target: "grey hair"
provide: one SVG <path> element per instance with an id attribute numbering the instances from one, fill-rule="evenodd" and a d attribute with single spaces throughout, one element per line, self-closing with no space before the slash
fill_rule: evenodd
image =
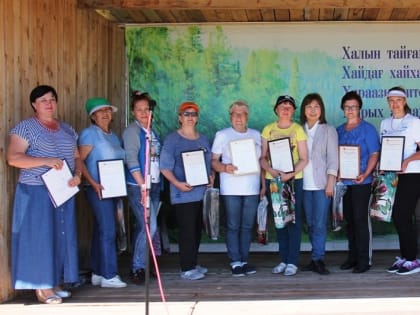
<path id="1" fill-rule="evenodd" d="M 229 114 L 232 114 L 234 106 L 235 107 L 237 107 L 244 108 L 247 114 L 249 114 L 249 106 L 246 101 L 242 100 L 237 100 L 230 105 L 229 110 Z"/>

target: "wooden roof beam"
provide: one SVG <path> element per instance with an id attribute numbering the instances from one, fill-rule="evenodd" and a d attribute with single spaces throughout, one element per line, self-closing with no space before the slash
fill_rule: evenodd
<path id="1" fill-rule="evenodd" d="M 416 0 L 400 0 L 397 2 L 394 0 L 77 0 L 79 8 L 103 10 L 116 9 L 161 9 L 165 10 L 178 9 L 212 10 L 219 9 L 244 9 L 248 10 L 263 9 L 309 9 L 314 8 L 318 9 L 339 8 L 411 8 L 420 8 L 420 1 Z"/>

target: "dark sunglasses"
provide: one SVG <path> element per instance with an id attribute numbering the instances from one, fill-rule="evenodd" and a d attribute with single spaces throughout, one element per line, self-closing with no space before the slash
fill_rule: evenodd
<path id="1" fill-rule="evenodd" d="M 198 112 L 184 112 L 183 111 L 182 116 L 187 117 L 198 117 Z"/>

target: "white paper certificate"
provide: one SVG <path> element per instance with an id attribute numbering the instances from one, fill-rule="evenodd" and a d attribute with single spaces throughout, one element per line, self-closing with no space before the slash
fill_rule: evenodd
<path id="1" fill-rule="evenodd" d="M 339 162 L 340 178 L 345 179 L 355 179 L 359 176 L 360 172 L 360 147 L 357 145 L 339 145 Z"/>
<path id="2" fill-rule="evenodd" d="M 186 181 L 190 185 L 192 186 L 207 185 L 209 182 L 205 160 L 204 150 L 196 150 L 194 151 L 186 151 L 181 153 Z"/>
<path id="3" fill-rule="evenodd" d="M 294 168 L 293 158 L 291 148 L 290 138 L 286 137 L 288 138 L 283 138 L 275 140 L 268 141 L 269 152 L 271 163 L 272 168 L 286 173 L 293 172 Z"/>
<path id="4" fill-rule="evenodd" d="M 401 169 L 404 151 L 405 136 L 383 136 L 381 139 L 381 145 L 380 158 L 379 169 L 383 171 L 400 171 Z"/>
<path id="5" fill-rule="evenodd" d="M 79 190 L 78 186 L 70 187 L 68 182 L 74 177 L 70 170 L 67 162 L 63 159 L 63 167 L 59 170 L 52 168 L 43 174 L 42 173 L 41 177 L 47 188 L 52 202 L 56 208 L 60 206 L 76 194 Z"/>
<path id="6" fill-rule="evenodd" d="M 127 194 L 124 166 L 124 161 L 121 159 L 116 159 L 114 160 L 105 160 L 97 161 L 98 172 L 99 176 L 99 182 L 104 188 L 101 192 L 102 199 L 119 197 L 126 196 Z"/>
<path id="7" fill-rule="evenodd" d="M 234 140 L 229 143 L 229 145 L 232 163 L 237 169 L 234 171 L 234 175 L 254 174 L 259 172 L 260 168 L 256 150 L 256 144 L 254 139 L 251 138 L 247 139 Z"/>

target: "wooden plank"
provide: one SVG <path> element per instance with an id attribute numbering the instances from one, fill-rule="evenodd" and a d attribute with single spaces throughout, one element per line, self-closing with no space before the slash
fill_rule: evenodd
<path id="1" fill-rule="evenodd" d="M 286 9 L 276 9 L 274 10 L 275 14 L 276 21 L 290 21 L 290 11 Z"/>
<path id="2" fill-rule="evenodd" d="M 334 19 L 334 9 L 332 8 L 321 8 L 319 14 L 319 19 L 322 21 L 333 21 Z"/>
<path id="3" fill-rule="evenodd" d="M 247 17 L 246 10 L 240 9 L 238 10 L 232 10 L 232 21 L 235 22 L 245 22 L 247 21 Z"/>
<path id="4" fill-rule="evenodd" d="M 268 9 L 272 8 L 283 9 L 328 8 L 394 8 L 396 4 L 395 0 L 331 0 L 327 1 L 319 0 L 312 1 L 302 0 L 245 0 L 241 1 L 233 0 L 185 0 L 181 1 L 165 0 L 77 0 L 79 8 L 100 9 L 110 9 L 121 8 L 132 9 L 136 8 L 165 9 L 245 9 L 249 10 L 258 9 Z M 420 8 L 420 2 L 416 0 L 401 0 L 397 2 L 399 8 Z"/>
<path id="5" fill-rule="evenodd" d="M 362 19 L 365 20 L 369 20 L 373 21 L 376 20 L 379 13 L 380 9 L 376 8 L 367 8 L 369 9 L 364 9 L 363 15 Z"/>
<path id="6" fill-rule="evenodd" d="M 137 22 L 135 23 L 145 23 L 148 21 L 147 17 L 143 14 L 143 10 L 137 9 L 132 10 L 128 11 L 128 13 L 132 19 L 133 20 Z M 161 21 L 165 21 L 165 18 L 161 18 L 163 17 L 160 15 L 159 16 Z"/>
<path id="7" fill-rule="evenodd" d="M 156 10 L 157 14 L 161 17 L 162 20 L 171 23 L 175 23 L 176 21 L 176 20 L 171 10 Z"/>
<path id="8" fill-rule="evenodd" d="M 304 9 L 304 20 L 307 21 L 318 21 L 320 13 L 319 14 L 319 9 L 314 9 L 306 8 L 308 9 Z"/>
<path id="9" fill-rule="evenodd" d="M 406 16 L 406 20 L 419 20 L 420 18 L 420 9 L 413 9 L 409 10 L 409 11 Z"/>
<path id="10" fill-rule="evenodd" d="M 391 15 L 390 19 L 393 20 L 401 21 L 406 20 L 407 13 L 409 12 L 409 9 L 398 8 L 394 8 Z"/>
<path id="11" fill-rule="evenodd" d="M 263 22 L 272 22 L 276 21 L 275 17 L 275 13 L 273 9 L 264 9 L 260 10 Z"/>
<path id="12" fill-rule="evenodd" d="M 338 8 L 334 9 L 334 20 L 340 21 L 347 20 L 348 13 L 348 9 L 341 8 Z"/>
<path id="13" fill-rule="evenodd" d="M 362 20 L 363 16 L 364 10 L 363 8 L 357 8 L 353 9 L 349 9 L 348 11 L 348 14 L 347 19 L 350 20 Z"/>
<path id="14" fill-rule="evenodd" d="M 252 9 L 251 10 L 247 9 L 246 12 L 248 19 L 249 22 L 261 22 L 262 20 L 262 16 L 260 10 Z"/>
<path id="15" fill-rule="evenodd" d="M 202 13 L 202 11 L 198 10 L 191 10 L 187 11 L 187 16 L 189 17 L 190 21 L 196 23 L 200 23 L 205 22 L 205 19 Z"/>
<path id="16" fill-rule="evenodd" d="M 98 10 L 95 10 L 98 14 L 102 16 L 106 19 L 115 22 L 119 22 L 118 18 L 115 16 L 114 16 L 112 11 L 110 10 L 100 9 L 96 9 Z M 138 10 L 133 10 L 136 11 Z M 131 15 L 131 12 L 130 13 Z"/>
<path id="17" fill-rule="evenodd" d="M 385 21 L 390 19 L 393 9 L 391 8 L 381 8 L 378 13 L 377 18 L 378 21 Z"/>
<path id="18" fill-rule="evenodd" d="M 303 9 L 291 9 L 290 11 L 289 9 L 290 15 L 290 21 L 304 21 L 304 13 Z"/>
<path id="19" fill-rule="evenodd" d="M 188 16 L 185 10 L 181 10 L 177 9 L 175 10 L 171 10 L 171 12 L 175 18 L 176 22 L 179 23 L 188 23 Z M 206 13 L 203 13 L 204 16 L 206 16 Z"/>
<path id="20" fill-rule="evenodd" d="M 163 22 L 163 21 L 160 16 L 156 13 L 156 10 L 152 9 L 143 9 L 142 12 L 143 14 L 146 18 L 148 22 L 154 23 L 158 23 Z"/>
<path id="21" fill-rule="evenodd" d="M 207 23 L 208 22 L 217 22 L 218 18 L 215 10 L 209 9 L 207 9 L 202 11 L 204 17 Z"/>

